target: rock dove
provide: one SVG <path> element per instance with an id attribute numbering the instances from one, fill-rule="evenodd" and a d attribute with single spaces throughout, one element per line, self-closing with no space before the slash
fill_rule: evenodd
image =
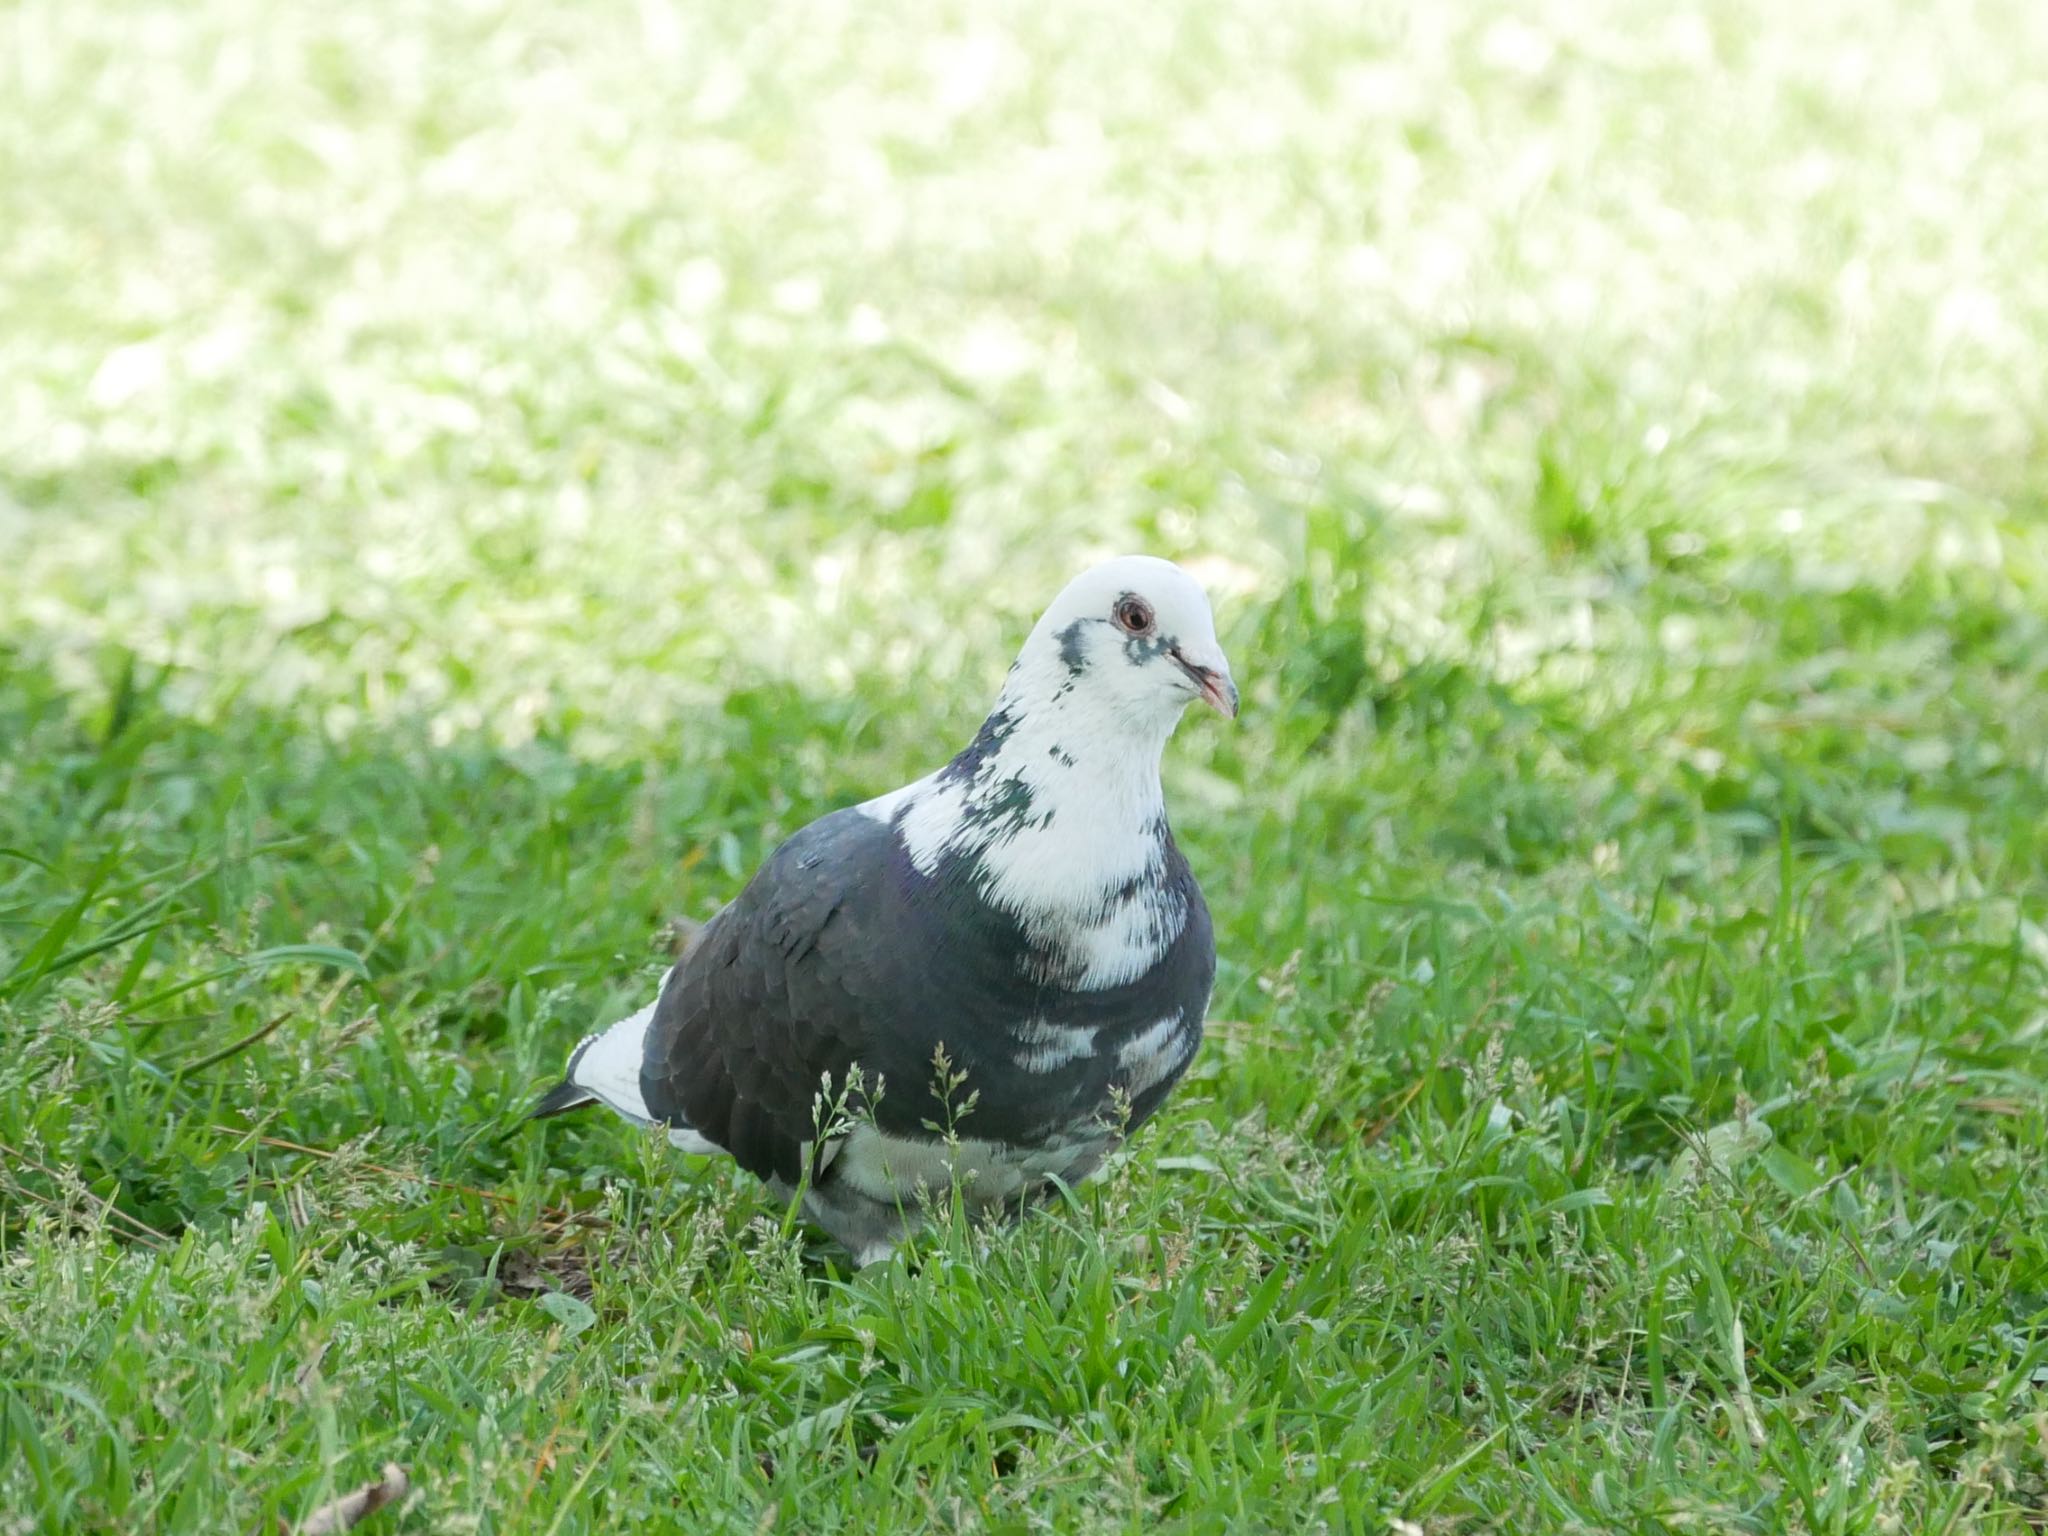
<path id="1" fill-rule="evenodd" d="M 1162 751 L 1188 703 L 1200 699 L 1233 718 L 1239 701 L 1202 586 L 1174 563 L 1128 556 L 1096 566 L 1069 583 L 1036 624 L 974 740 L 939 770 L 890 794 L 826 815 L 790 837 L 691 942 L 648 1007 L 581 1041 L 531 1119 L 601 1102 L 691 1153 L 729 1155 L 786 1201 L 802 1190 L 802 1211 L 863 1265 L 885 1257 L 921 1224 L 924 1199 L 957 1189 L 968 1209 L 1020 1212 L 1057 1181 L 1075 1185 L 1161 1104 L 1198 1047 L 1216 963 L 1211 923 L 1201 892 L 1167 824 L 1159 773 Z"/>

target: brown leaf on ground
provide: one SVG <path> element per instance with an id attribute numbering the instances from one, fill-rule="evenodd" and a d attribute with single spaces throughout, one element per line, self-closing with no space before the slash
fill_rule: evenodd
<path id="1" fill-rule="evenodd" d="M 497 1276 L 500 1287 L 510 1296 L 528 1299 L 555 1290 L 565 1291 L 580 1300 L 590 1301 L 594 1289 L 590 1274 L 588 1257 L 578 1248 L 565 1248 L 548 1252 L 520 1249 L 507 1250 L 499 1259 Z"/>
<path id="2" fill-rule="evenodd" d="M 411 1486 L 407 1473 L 395 1463 L 386 1463 L 378 1481 L 366 1484 L 314 1511 L 296 1529 L 294 1536 L 327 1536 L 352 1529 L 373 1512 L 406 1498 Z"/>

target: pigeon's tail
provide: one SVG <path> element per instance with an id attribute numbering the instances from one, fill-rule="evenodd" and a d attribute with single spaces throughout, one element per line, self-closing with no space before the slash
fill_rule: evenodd
<path id="1" fill-rule="evenodd" d="M 598 1102 L 595 1096 L 580 1086 L 565 1079 L 547 1091 L 533 1106 L 523 1118 L 527 1121 L 545 1119 L 572 1111 Z"/>
<path id="2" fill-rule="evenodd" d="M 640 1086 L 640 1072 L 656 1004 L 652 1004 L 583 1040 L 569 1056 L 563 1080 L 542 1096 L 525 1117 L 527 1121 L 551 1117 L 599 1102 L 637 1125 L 648 1126 L 658 1123 L 648 1108 Z M 688 1126 L 670 1120 L 664 1122 L 671 1144 L 682 1150 L 703 1155 L 720 1155 L 726 1150 Z"/>
<path id="3" fill-rule="evenodd" d="M 527 1115 L 529 1120 L 546 1118 L 599 1102 L 641 1126 L 653 1123 L 638 1084 L 646 1034 L 655 1008 L 651 1005 L 582 1040 L 568 1058 L 563 1080 L 541 1097 Z"/>

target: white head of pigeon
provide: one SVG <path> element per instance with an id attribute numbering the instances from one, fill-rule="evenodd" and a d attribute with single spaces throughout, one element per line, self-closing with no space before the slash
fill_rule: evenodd
<path id="1" fill-rule="evenodd" d="M 1173 563 L 1153 557 L 1129 556 L 1099 564 L 1069 582 L 1039 619 L 1013 667 L 998 705 L 1019 712 L 1056 711 L 1091 734 L 1128 737 L 1133 745 L 1163 744 L 1189 702 L 1202 698 L 1228 717 L 1237 714 L 1237 691 L 1215 634 L 1208 596 L 1191 575 Z"/>

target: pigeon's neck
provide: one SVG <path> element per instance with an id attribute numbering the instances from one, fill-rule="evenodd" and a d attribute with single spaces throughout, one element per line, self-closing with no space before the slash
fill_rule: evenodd
<path id="1" fill-rule="evenodd" d="M 1104 719 L 1070 697 L 1022 701 L 1006 691 L 971 743 L 934 776 L 871 807 L 895 820 L 916 865 L 933 873 L 947 854 L 964 861 L 984 895 L 1024 917 L 1044 917 L 1098 909 L 1107 893 L 1163 869 L 1168 832 L 1158 769 L 1169 728 L 1135 732 L 1126 721 Z"/>
<path id="2" fill-rule="evenodd" d="M 1164 811 L 1159 767 L 1171 725 L 1157 731 L 1133 731 L 1126 722 L 1105 720 L 1062 699 L 1026 704 L 1006 699 L 999 702 L 968 747 L 956 756 L 940 776 L 965 784 L 967 803 L 997 810 L 1009 804 L 1036 814 L 1022 816 L 1017 833 L 1055 828 L 1063 821 L 1087 824 L 1109 835 L 1122 829 L 1154 836 Z"/>
<path id="3" fill-rule="evenodd" d="M 1184 700 L 1170 695 L 1137 707 L 1063 664 L 1055 654 L 1034 644 L 1014 664 L 993 710 L 970 746 L 954 762 L 971 764 L 977 782 L 998 795 L 1006 783 L 1023 782 L 1054 829 L 1062 823 L 1107 837 L 1114 848 L 1124 835 L 1155 842 L 1165 825 L 1160 767 L 1164 750 L 1183 712 Z"/>
<path id="4" fill-rule="evenodd" d="M 1164 812 L 1158 765 L 1178 710 L 1153 722 L 1115 716 L 1079 689 L 1024 690 L 1014 669 L 1009 686 L 971 744 L 933 776 L 860 807 L 863 814 L 891 824 L 915 868 L 953 890 L 964 888 L 1018 920 L 1027 948 L 1016 964 L 1036 983 L 1091 989 L 1118 986 L 1146 973 L 1182 934 L 1191 905 Z"/>
<path id="5" fill-rule="evenodd" d="M 1159 787 L 1159 759 L 1170 729 L 1135 731 L 1125 722 L 1102 718 L 1074 695 L 1025 701 L 1006 693 L 970 744 L 937 774 L 934 812 L 944 806 L 952 825 L 947 845 L 972 858 L 979 890 L 1030 921 L 1065 922 L 1099 911 L 1107 894 L 1157 875 L 1165 863 L 1165 800 Z"/>

